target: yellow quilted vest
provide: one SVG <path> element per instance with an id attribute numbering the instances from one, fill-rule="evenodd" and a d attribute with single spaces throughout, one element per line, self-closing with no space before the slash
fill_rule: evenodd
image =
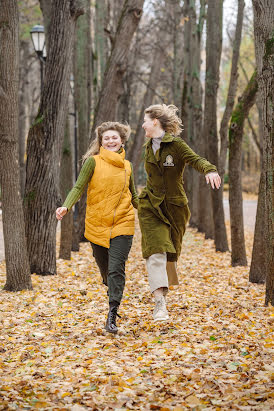
<path id="1" fill-rule="evenodd" d="M 86 214 L 85 221 L 85 236 L 89 241 L 107 248 L 110 246 L 110 239 L 122 235 L 134 235 L 134 210 L 131 202 L 132 196 L 129 187 L 131 168 L 129 161 L 125 160 L 125 151 L 118 153 L 107 150 L 101 147 L 99 154 L 94 156 L 96 164 L 94 173 L 88 185 Z"/>

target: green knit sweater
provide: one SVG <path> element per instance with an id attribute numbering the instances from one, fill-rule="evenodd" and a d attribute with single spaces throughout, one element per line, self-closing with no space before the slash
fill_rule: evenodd
<path id="1" fill-rule="evenodd" d="M 69 211 L 73 206 L 80 198 L 84 191 L 86 186 L 92 178 L 95 168 L 96 163 L 94 157 L 90 157 L 84 163 L 77 180 L 74 186 L 67 196 L 64 203 L 63 202 L 63 207 L 66 207 Z M 135 208 L 139 207 L 138 206 L 138 196 L 135 187 L 133 175 L 133 170 L 132 165 L 130 162 L 132 172 L 130 177 L 129 188 L 131 192 L 132 196 L 132 203 Z"/>

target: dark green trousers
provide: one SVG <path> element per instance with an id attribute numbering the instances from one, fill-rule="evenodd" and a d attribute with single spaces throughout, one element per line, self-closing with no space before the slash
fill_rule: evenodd
<path id="1" fill-rule="evenodd" d="M 115 302 L 120 303 L 125 285 L 125 264 L 132 245 L 133 235 L 121 235 L 110 240 L 110 247 L 109 249 L 99 245 L 92 243 L 91 244 L 93 251 L 93 255 L 99 268 L 104 284 L 108 286 L 109 303 Z"/>

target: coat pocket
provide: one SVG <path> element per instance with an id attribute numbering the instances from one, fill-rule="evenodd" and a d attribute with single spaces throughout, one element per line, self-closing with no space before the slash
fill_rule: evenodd
<path id="1" fill-rule="evenodd" d="M 185 194 L 182 194 L 184 195 L 174 197 L 170 197 L 166 199 L 168 203 L 179 206 L 183 207 L 184 206 L 188 204 L 188 200 Z"/>

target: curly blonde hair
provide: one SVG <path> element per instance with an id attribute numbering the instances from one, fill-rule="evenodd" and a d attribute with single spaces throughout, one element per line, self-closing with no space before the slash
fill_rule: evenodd
<path id="1" fill-rule="evenodd" d="M 177 116 L 178 109 L 175 105 L 157 104 L 156 105 L 152 105 L 145 109 L 145 114 L 148 114 L 151 119 L 158 119 L 164 131 L 174 136 L 179 136 L 183 128 L 182 120 Z"/>
<path id="2" fill-rule="evenodd" d="M 82 158 L 83 163 L 87 158 L 88 158 L 99 153 L 100 148 L 102 145 L 102 141 L 103 133 L 109 130 L 113 130 L 118 132 L 121 138 L 122 144 L 125 144 L 126 142 L 129 138 L 131 131 L 131 129 L 129 125 L 122 124 L 118 122 L 105 122 L 96 128 L 95 133 L 95 137 L 92 141 L 87 151 Z"/>

